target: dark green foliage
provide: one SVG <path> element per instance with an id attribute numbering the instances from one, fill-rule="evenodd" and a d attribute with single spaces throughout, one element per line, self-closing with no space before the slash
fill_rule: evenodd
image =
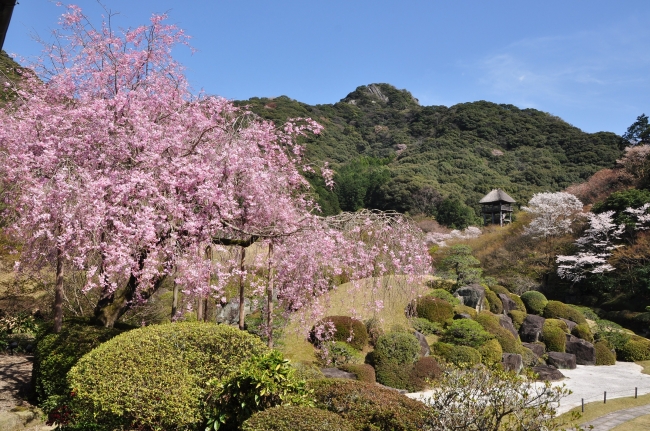
<path id="1" fill-rule="evenodd" d="M 566 333 L 568 330 L 565 323 L 559 320 L 553 319 L 547 319 L 544 323 L 542 331 L 542 338 L 546 346 L 548 351 L 560 352 L 564 353 L 566 348 Z M 564 323 L 564 328 L 560 325 Z"/>
<path id="2" fill-rule="evenodd" d="M 376 385 L 350 380 L 322 380 L 309 383 L 310 388 L 314 388 L 314 395 L 316 402 L 316 407 L 336 413 L 353 424 L 356 430 L 389 431 L 419 431 L 425 428 L 425 418 L 428 410 L 423 403 L 413 400 L 393 390 L 382 388 Z"/>
<path id="3" fill-rule="evenodd" d="M 416 337 L 412 334 L 404 332 L 390 332 L 379 337 L 374 350 L 376 364 L 391 362 L 401 365 L 411 364 L 415 362 L 420 352 L 420 345 Z"/>
<path id="4" fill-rule="evenodd" d="M 571 330 L 572 335 L 587 341 L 589 342 L 593 342 L 594 341 L 594 337 L 587 323 L 583 323 L 585 324 L 579 324 L 573 328 L 572 332 Z"/>
<path id="5" fill-rule="evenodd" d="M 44 331 L 38 336 L 34 357 L 34 365 L 32 375 L 32 382 L 36 401 L 41 407 L 43 411 L 47 414 L 58 406 L 67 402 L 67 398 L 70 393 L 71 389 L 66 380 L 67 373 L 77 362 L 81 357 L 96 347 L 123 332 L 125 329 L 99 327 L 90 325 L 86 320 L 67 320 L 64 324 L 60 333 L 56 334 Z"/>
<path id="6" fill-rule="evenodd" d="M 439 288 L 435 289 L 426 296 L 429 296 L 435 298 L 443 299 L 454 306 L 460 304 L 460 300 L 451 293 L 444 289 Z"/>
<path id="7" fill-rule="evenodd" d="M 597 324 L 594 338 L 597 340 L 603 340 L 608 342 L 614 349 L 619 350 L 630 340 L 631 336 L 618 324 L 604 319 L 600 319 L 595 322 Z"/>
<path id="8" fill-rule="evenodd" d="M 595 321 L 599 319 L 599 315 L 590 308 L 585 306 L 581 306 L 572 304 L 569 304 L 570 307 L 578 311 L 587 319 Z"/>
<path id="9" fill-rule="evenodd" d="M 508 313 L 508 316 L 512 319 L 513 325 L 518 331 L 527 315 L 526 311 L 512 310 Z"/>
<path id="10" fill-rule="evenodd" d="M 453 321 L 445 331 L 441 339 L 442 342 L 458 345 L 462 345 L 477 348 L 493 337 L 490 333 L 485 330 L 480 324 L 475 321 L 467 319 L 459 319 Z"/>
<path id="11" fill-rule="evenodd" d="M 563 318 L 574 322 L 580 324 L 587 324 L 585 317 L 578 311 L 568 305 L 558 301 L 550 300 L 544 309 L 543 316 L 546 318 L 558 319 Z"/>
<path id="12" fill-rule="evenodd" d="M 478 267 L 480 261 L 473 256 L 471 247 L 463 244 L 457 244 L 450 247 L 445 247 L 441 253 L 439 260 L 434 255 L 434 264 L 436 268 L 444 273 L 450 278 L 456 278 L 456 283 L 459 287 L 476 282 L 480 281 L 482 269 Z"/>
<path id="13" fill-rule="evenodd" d="M 411 373 L 413 368 L 413 364 L 401 364 L 391 361 L 380 361 L 375 367 L 376 381 L 385 386 L 392 388 L 405 390 L 412 392 L 416 390 L 411 383 Z"/>
<path id="14" fill-rule="evenodd" d="M 638 208 L 642 206 L 646 203 L 650 202 L 650 191 L 632 188 L 627 190 L 611 193 L 603 202 L 599 202 L 593 205 L 592 212 L 597 213 L 601 213 L 607 211 L 615 211 L 614 221 L 618 224 L 634 224 L 634 219 L 624 212 L 625 209 L 630 208 Z"/>
<path id="15" fill-rule="evenodd" d="M 517 307 L 517 310 L 524 312 L 526 312 L 526 308 L 524 303 L 520 297 L 520 296 L 509 292 L 508 296 L 510 299 L 514 301 Z"/>
<path id="16" fill-rule="evenodd" d="M 429 320 L 422 318 L 418 317 L 411 319 L 411 324 L 415 330 L 425 335 L 441 335 L 444 330 L 442 325 L 438 323 L 429 321 Z"/>
<path id="17" fill-rule="evenodd" d="M 352 373 L 356 375 L 357 380 L 370 383 L 376 383 L 376 376 L 375 369 L 371 365 L 367 364 L 347 364 L 340 367 L 343 370 Z"/>
<path id="18" fill-rule="evenodd" d="M 179 430 L 198 426 L 203 420 L 201 405 L 205 397 L 206 382 L 212 379 L 228 379 L 246 359 L 269 352 L 267 348 L 257 337 L 226 325 L 182 322 L 138 328 L 122 334 L 99 346 L 81 358 L 68 374 L 70 385 L 75 390 L 74 407 L 77 422 L 94 421 L 101 425 L 96 429 L 135 428 L 160 428 L 168 430 Z"/>
<path id="19" fill-rule="evenodd" d="M 390 180 L 390 172 L 387 166 L 391 159 L 379 159 L 367 157 L 361 157 L 342 166 L 337 172 L 334 178 L 335 186 L 335 190 L 341 210 L 354 212 L 362 208 L 374 208 L 378 209 L 382 207 L 380 188 Z"/>
<path id="20" fill-rule="evenodd" d="M 424 318 L 432 322 L 443 323 L 447 320 L 453 318 L 454 313 L 453 310 L 453 306 L 448 302 L 442 299 L 425 296 L 417 299 L 416 310 L 418 317 Z"/>
<path id="21" fill-rule="evenodd" d="M 509 290 L 506 288 L 502 286 L 497 284 L 492 284 L 494 285 L 489 285 L 489 289 L 496 293 L 497 294 L 504 294 L 509 295 L 511 294 Z"/>
<path id="22" fill-rule="evenodd" d="M 240 425 L 255 413 L 275 406 L 288 405 L 308 406 L 313 404 L 310 391 L 306 390 L 305 381 L 296 377 L 296 372 L 278 351 L 272 351 L 263 355 L 255 356 L 244 362 L 234 374 L 225 380 L 217 378 L 207 382 L 207 392 L 204 413 L 207 418 L 208 427 L 230 430 L 239 429 Z"/>
<path id="23" fill-rule="evenodd" d="M 410 385 L 414 391 L 422 391 L 428 387 L 428 382 L 439 378 L 442 374 L 442 370 L 439 364 L 434 358 L 429 356 L 421 358 L 415 363 L 410 371 L 410 377 L 409 375 Z"/>
<path id="24" fill-rule="evenodd" d="M 477 316 L 476 320 L 485 330 L 495 336 L 502 348 L 504 353 L 520 353 L 522 346 L 519 340 L 515 338 L 511 332 L 500 326 L 498 317 L 488 312 L 482 312 Z"/>
<path id="25" fill-rule="evenodd" d="M 346 364 L 362 362 L 362 356 L 360 352 L 344 342 L 340 341 L 328 341 L 320 344 L 317 355 L 321 363 L 326 366 L 332 366 L 337 367 Z"/>
<path id="26" fill-rule="evenodd" d="M 476 309 L 473 308 L 468 306 L 462 305 L 458 305 L 453 308 L 455 315 L 466 314 L 467 314 L 473 318 L 476 318 L 477 314 L 478 314 L 476 310 Z"/>
<path id="27" fill-rule="evenodd" d="M 447 361 L 458 366 L 461 365 L 475 365 L 480 363 L 482 359 L 482 356 L 480 352 L 474 348 L 467 346 L 452 346 L 451 351 L 443 358 Z"/>
<path id="28" fill-rule="evenodd" d="M 599 340 L 594 345 L 596 352 L 596 361 L 595 365 L 615 365 L 616 359 L 616 354 L 612 347 L 610 343 L 605 340 Z"/>
<path id="29" fill-rule="evenodd" d="M 623 134 L 623 139 L 624 139 L 635 144 L 650 144 L 650 126 L 648 120 L 648 116 L 642 113 L 631 126 L 627 130 L 625 134 Z"/>
<path id="30" fill-rule="evenodd" d="M 622 361 L 629 361 L 629 362 L 650 360 L 650 340 L 637 336 L 631 336 L 630 340 L 620 348 L 616 350 L 618 359 Z"/>
<path id="31" fill-rule="evenodd" d="M 502 358 L 503 350 L 500 344 L 497 339 L 491 339 L 477 349 L 482 356 L 481 362 L 486 365 L 496 364 L 501 362 Z"/>
<path id="32" fill-rule="evenodd" d="M 443 358 L 443 359 L 448 356 L 453 348 L 453 345 L 447 343 L 441 342 L 436 342 L 430 345 L 431 355 L 438 357 Z"/>
<path id="33" fill-rule="evenodd" d="M 242 424 L 241 431 L 293 431 L 297 430 L 306 431 L 356 431 L 352 424 L 346 421 L 337 414 L 324 410 L 313 407 L 297 406 L 278 406 L 254 414 L 247 421 Z"/>
<path id="34" fill-rule="evenodd" d="M 329 316 L 324 318 L 321 323 L 330 322 L 334 325 L 335 331 L 333 338 L 334 341 L 338 341 L 345 342 L 356 349 L 361 350 L 365 347 L 368 342 L 368 333 L 366 327 L 363 322 L 348 316 Z"/>
<path id="35" fill-rule="evenodd" d="M 542 315 L 546 306 L 548 302 L 547 298 L 541 293 L 536 291 L 529 291 L 523 293 L 520 297 L 526 308 L 526 311 L 531 314 Z"/>
<path id="36" fill-rule="evenodd" d="M 503 307 L 502 302 L 495 292 L 489 289 L 485 289 L 486 298 L 488 301 L 490 311 L 495 314 L 499 314 L 503 313 Z"/>
<path id="37" fill-rule="evenodd" d="M 426 286 L 435 290 L 444 290 L 448 292 L 454 291 L 457 285 L 455 281 L 456 280 L 452 280 L 444 278 L 438 278 L 426 281 Z M 429 253 L 432 253 L 431 249 Z"/>
<path id="38" fill-rule="evenodd" d="M 437 208 L 434 214 L 437 221 L 441 224 L 449 227 L 453 229 L 464 229 L 471 225 L 480 225 L 483 223 L 474 210 L 455 198 L 448 198 L 443 200 Z"/>

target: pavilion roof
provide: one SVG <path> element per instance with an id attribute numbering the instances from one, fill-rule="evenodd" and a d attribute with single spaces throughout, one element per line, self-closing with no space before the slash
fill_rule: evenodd
<path id="1" fill-rule="evenodd" d="M 492 203 L 501 201 L 511 203 L 517 202 L 511 197 L 507 193 L 500 189 L 493 189 L 478 202 L 481 204 Z"/>

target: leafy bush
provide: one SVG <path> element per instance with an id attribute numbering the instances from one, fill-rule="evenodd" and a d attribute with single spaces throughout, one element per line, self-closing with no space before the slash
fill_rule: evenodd
<path id="1" fill-rule="evenodd" d="M 512 310 L 508 313 L 508 315 L 511 319 L 513 323 L 513 325 L 518 331 L 521 326 L 527 315 L 526 311 Z"/>
<path id="2" fill-rule="evenodd" d="M 212 379 L 226 379 L 236 371 L 238 366 L 248 358 L 269 352 L 266 346 L 255 336 L 225 325 L 183 322 L 138 328 L 118 336 L 94 349 L 78 361 L 67 375 L 75 394 L 74 410 L 77 415 L 76 422 L 97 422 L 97 429 L 134 428 L 159 428 L 174 430 L 196 427 L 203 422 L 201 404 L 205 397 L 206 382 Z"/>
<path id="3" fill-rule="evenodd" d="M 401 365 L 414 363 L 418 357 L 420 350 L 420 345 L 418 340 L 413 334 L 398 332 L 390 332 L 379 337 L 374 351 L 376 363 L 394 362 Z"/>
<path id="4" fill-rule="evenodd" d="M 422 391 L 428 387 L 428 382 L 439 378 L 442 374 L 442 369 L 436 360 L 432 357 L 423 357 L 418 360 L 410 371 L 409 380 L 410 378 L 410 385 L 413 391 Z"/>
<path id="5" fill-rule="evenodd" d="M 615 365 L 616 359 L 616 354 L 612 347 L 610 343 L 605 340 L 599 340 L 594 345 L 596 353 L 596 360 L 595 365 Z"/>
<path id="6" fill-rule="evenodd" d="M 338 367 L 345 364 L 361 363 L 363 358 L 361 353 L 346 343 L 341 341 L 328 341 L 321 344 L 316 354 L 322 364 L 328 366 Z"/>
<path id="7" fill-rule="evenodd" d="M 542 331 L 542 338 L 546 346 L 548 351 L 559 352 L 565 352 L 566 346 L 566 331 L 562 329 L 561 325 L 557 322 L 565 323 L 555 319 L 547 319 L 544 323 Z"/>
<path id="8" fill-rule="evenodd" d="M 523 293 L 520 297 L 526 308 L 526 311 L 531 314 L 542 315 L 546 306 L 548 302 L 547 298 L 541 293 L 537 291 L 529 291 Z"/>
<path id="9" fill-rule="evenodd" d="M 429 280 L 425 283 L 427 287 L 434 289 L 440 289 L 449 292 L 453 291 L 456 288 L 457 284 L 455 280 L 448 279 L 442 278 L 437 278 L 432 280 Z"/>
<path id="10" fill-rule="evenodd" d="M 369 343 L 374 347 L 378 339 L 384 332 L 380 322 L 377 318 L 372 318 L 367 320 L 365 324 L 367 332 L 369 339 Z"/>
<path id="11" fill-rule="evenodd" d="M 493 338 L 481 346 L 477 349 L 481 356 L 481 363 L 488 365 L 499 363 L 502 361 L 503 350 L 498 340 Z"/>
<path id="12" fill-rule="evenodd" d="M 489 306 L 490 311 L 495 314 L 501 314 L 503 311 L 503 307 L 501 299 L 497 295 L 497 294 L 487 288 L 485 291 L 486 299 L 488 300 Z"/>
<path id="13" fill-rule="evenodd" d="M 439 335 L 443 333 L 443 329 L 442 325 L 436 322 L 432 322 L 426 319 L 417 317 L 412 319 L 411 320 L 411 324 L 415 330 L 425 335 Z"/>
<path id="14" fill-rule="evenodd" d="M 562 318 L 572 321 L 578 324 L 587 324 L 586 320 L 582 313 L 576 310 L 568 305 L 558 301 L 550 300 L 547 304 L 544 310 L 543 314 L 545 318 L 559 319 Z"/>
<path id="15" fill-rule="evenodd" d="M 565 321 L 558 319 L 552 319 L 548 318 L 550 319 L 546 319 L 545 324 L 547 321 L 549 326 L 550 325 L 560 328 L 563 332 L 568 333 L 569 333 L 568 325 Z"/>
<path id="16" fill-rule="evenodd" d="M 495 336 L 505 353 L 521 353 L 522 346 L 519 340 L 513 336 L 513 334 L 508 330 L 500 326 L 499 321 L 499 317 L 487 312 L 481 312 L 477 317 L 476 321 L 488 332 Z"/>
<path id="17" fill-rule="evenodd" d="M 291 365 L 296 371 L 296 375 L 299 379 L 306 380 L 310 380 L 321 379 L 326 378 L 320 369 L 320 368 L 315 365 L 311 363 L 299 362 L 292 362 Z"/>
<path id="18" fill-rule="evenodd" d="M 468 346 L 476 348 L 482 345 L 493 336 L 482 327 L 478 322 L 467 319 L 460 319 L 458 320 L 454 320 L 446 330 L 441 338 L 441 341 L 452 344 Z"/>
<path id="19" fill-rule="evenodd" d="M 312 406 L 311 393 L 306 389 L 305 381 L 297 378 L 295 369 L 290 366 L 289 361 L 284 359 L 281 353 L 276 350 L 260 356 L 255 356 L 243 363 L 236 373 L 226 380 L 212 379 L 207 382 L 208 392 L 206 397 L 205 410 L 208 428 L 231 430 L 239 429 L 240 425 L 255 413 L 276 406 Z"/>
<path id="20" fill-rule="evenodd" d="M 436 342 L 430 345 L 431 355 L 444 359 L 450 354 L 454 346 L 450 344 L 442 342 Z"/>
<path id="21" fill-rule="evenodd" d="M 632 336 L 628 342 L 619 349 L 617 349 L 617 358 L 623 361 L 632 362 L 650 360 L 650 341 L 641 337 L 636 336 Z"/>
<path id="22" fill-rule="evenodd" d="M 520 297 L 520 296 L 513 293 L 507 293 L 508 297 L 515 302 L 518 311 L 520 311 L 526 313 L 526 308 L 524 303 Z"/>
<path id="23" fill-rule="evenodd" d="M 578 311 L 587 319 L 595 321 L 599 319 L 599 315 L 590 308 L 585 306 L 581 306 L 572 304 L 569 304 L 570 307 Z"/>
<path id="24" fill-rule="evenodd" d="M 574 327 L 571 332 L 572 334 L 573 335 L 577 337 L 585 340 L 589 342 L 593 342 L 594 341 L 594 337 L 590 329 L 589 325 L 585 323 L 586 324 L 579 324 Z"/>
<path id="25" fill-rule="evenodd" d="M 482 356 L 479 351 L 471 347 L 467 346 L 453 346 L 450 352 L 445 358 L 447 361 L 456 365 L 475 365 L 481 363 Z"/>
<path id="26" fill-rule="evenodd" d="M 348 316 L 327 316 L 316 326 L 321 325 L 333 326 L 335 331 L 333 335 L 332 341 L 338 341 L 345 342 L 356 349 L 362 350 L 368 342 L 368 333 L 366 327 L 363 322 Z M 312 329 L 312 339 L 316 338 L 314 337 Z"/>
<path id="27" fill-rule="evenodd" d="M 526 347 L 522 346 L 521 352 L 520 353 L 522 357 L 522 361 L 524 366 L 527 367 L 531 367 L 536 366 L 538 362 L 538 358 L 532 350 Z"/>
<path id="28" fill-rule="evenodd" d="M 435 289 L 427 295 L 429 297 L 441 299 L 446 301 L 453 306 L 460 304 L 460 300 L 448 291 L 444 289 Z"/>
<path id="29" fill-rule="evenodd" d="M 246 421 L 242 424 L 241 431 L 293 431 L 297 430 L 308 431 L 356 431 L 353 425 L 336 414 L 331 412 L 313 407 L 297 406 L 277 406 L 254 414 Z"/>
<path id="30" fill-rule="evenodd" d="M 314 390 L 315 403 L 316 407 L 336 413 L 353 424 L 355 430 L 390 431 L 417 431 L 425 429 L 425 418 L 427 414 L 427 408 L 423 403 L 413 400 L 393 390 L 382 388 L 376 385 L 350 380 L 331 380 L 309 382 L 309 387 Z"/>
<path id="31" fill-rule="evenodd" d="M 453 318 L 453 306 L 448 302 L 442 299 L 425 296 L 417 300 L 416 310 L 418 316 L 426 319 L 432 322 L 442 323 L 449 319 Z"/>
<path id="32" fill-rule="evenodd" d="M 503 294 L 510 295 L 510 291 L 506 288 L 503 286 L 496 284 L 498 285 L 490 285 L 489 288 L 492 291 L 497 294 Z"/>
<path id="33" fill-rule="evenodd" d="M 413 364 L 401 364 L 391 361 L 379 361 L 375 367 L 376 381 L 381 384 L 388 387 L 398 389 L 405 390 L 412 392 L 416 390 L 411 383 L 411 373 L 413 368 Z"/>
<path id="34" fill-rule="evenodd" d="M 37 337 L 34 355 L 34 363 L 32 375 L 32 385 L 34 389 L 35 399 L 46 415 L 68 403 L 68 399 L 71 389 L 66 379 L 66 375 L 82 356 L 101 344 L 111 339 L 126 329 L 108 328 L 89 325 L 88 321 L 80 320 L 66 320 L 59 334 L 49 333 L 45 330 Z"/>
<path id="35" fill-rule="evenodd" d="M 613 322 L 604 319 L 596 321 L 597 327 L 596 325 L 595 340 L 605 340 L 612 345 L 614 349 L 619 350 L 629 341 L 631 336 L 619 325 Z"/>
<path id="36" fill-rule="evenodd" d="M 458 305 L 454 306 L 453 310 L 455 314 L 455 315 L 466 314 L 467 314 L 474 319 L 476 318 L 478 313 L 477 312 L 474 308 L 464 305 L 460 304 L 462 305 Z"/>
<path id="37" fill-rule="evenodd" d="M 357 380 L 370 383 L 376 383 L 376 376 L 375 369 L 371 365 L 367 364 L 347 364 L 340 367 L 343 370 L 355 374 Z"/>

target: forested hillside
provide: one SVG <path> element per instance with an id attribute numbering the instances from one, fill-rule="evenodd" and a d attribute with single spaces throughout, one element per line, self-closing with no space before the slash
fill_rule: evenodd
<path id="1" fill-rule="evenodd" d="M 533 109 L 520 109 L 514 106 L 480 101 L 450 106 L 422 106 L 407 90 L 399 90 L 388 84 L 374 84 L 359 87 L 337 103 L 312 106 L 285 97 L 252 99 L 238 102 L 264 118 L 280 123 L 287 118 L 309 116 L 320 122 L 325 128 L 323 134 L 307 141 L 309 157 L 319 161 L 329 161 L 337 172 L 335 193 L 328 193 L 316 179 L 312 179 L 326 213 L 335 212 L 339 209 L 354 210 L 364 207 L 435 214 L 443 198 L 449 198 L 478 209 L 477 201 L 493 188 L 503 188 L 520 203 L 524 203 L 536 192 L 561 190 L 572 184 L 583 181 L 600 169 L 613 166 L 627 143 L 619 136 L 611 132 L 586 133 L 553 115 Z"/>

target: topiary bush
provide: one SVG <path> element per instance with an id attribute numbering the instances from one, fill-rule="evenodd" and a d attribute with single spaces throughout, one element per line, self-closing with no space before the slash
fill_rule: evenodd
<path id="1" fill-rule="evenodd" d="M 566 348 L 566 331 L 562 328 L 561 324 L 567 325 L 563 322 L 555 319 L 547 319 L 544 323 L 542 330 L 542 338 L 548 351 L 559 352 L 565 353 Z"/>
<path id="2" fill-rule="evenodd" d="M 496 364 L 501 362 L 502 358 L 503 350 L 498 340 L 493 338 L 494 339 L 489 340 L 484 344 L 477 349 L 481 356 L 481 362 L 486 365 Z"/>
<path id="3" fill-rule="evenodd" d="M 516 338 L 513 335 L 510 331 L 500 326 L 499 321 L 499 317 L 494 315 L 489 312 L 483 311 L 477 316 L 476 320 L 483 328 L 497 339 L 502 348 L 504 353 L 521 353 L 522 346 L 520 341 Z"/>
<path id="4" fill-rule="evenodd" d="M 460 304 L 462 305 L 458 305 L 454 306 L 453 310 L 455 315 L 466 314 L 467 314 L 473 319 L 475 319 L 478 314 L 477 312 L 474 308 L 467 306 Z"/>
<path id="5" fill-rule="evenodd" d="M 441 299 L 446 301 L 453 306 L 460 304 L 460 300 L 447 290 L 441 289 L 435 289 L 427 295 L 429 297 Z"/>
<path id="6" fill-rule="evenodd" d="M 454 364 L 458 366 L 461 365 L 478 365 L 481 361 L 482 357 L 478 350 L 468 346 L 453 346 L 451 350 L 445 358 L 449 362 Z"/>
<path id="7" fill-rule="evenodd" d="M 432 322 L 443 323 L 447 320 L 453 318 L 454 313 L 453 310 L 453 306 L 448 302 L 442 299 L 425 296 L 418 299 L 417 301 L 416 308 L 417 316 L 428 320 Z"/>
<path id="8" fill-rule="evenodd" d="M 453 349 L 453 345 L 447 343 L 441 342 L 436 342 L 430 345 L 431 355 L 444 359 L 450 354 L 452 349 Z"/>
<path id="9" fill-rule="evenodd" d="M 356 430 L 389 431 L 418 431 L 426 428 L 427 407 L 421 402 L 412 400 L 398 392 L 371 384 L 350 380 L 340 380 L 331 379 L 309 382 L 309 387 L 314 390 L 315 403 L 316 407 L 336 413 L 352 424 Z"/>
<path id="10" fill-rule="evenodd" d="M 617 349 L 617 358 L 623 361 L 630 362 L 650 360 L 650 340 L 648 340 L 638 336 L 631 336 L 628 342 L 624 344 L 621 348 Z"/>
<path id="11" fill-rule="evenodd" d="M 508 313 L 508 315 L 511 319 L 515 328 L 515 329 L 519 330 L 521 326 L 527 315 L 526 311 L 512 310 Z"/>
<path id="12" fill-rule="evenodd" d="M 297 430 L 308 431 L 356 431 L 355 427 L 350 423 L 335 413 L 313 407 L 299 406 L 278 406 L 254 414 L 240 426 L 242 431 L 293 431 Z"/>
<path id="13" fill-rule="evenodd" d="M 439 289 L 444 290 L 450 292 L 454 290 L 458 286 L 455 280 L 439 278 L 435 279 L 426 281 L 425 284 L 428 287 L 432 289 Z"/>
<path id="14" fill-rule="evenodd" d="M 592 333 L 588 324 L 584 323 L 585 324 L 579 324 L 575 326 L 571 332 L 575 336 L 591 343 L 594 341 L 594 337 Z"/>
<path id="15" fill-rule="evenodd" d="M 493 285 L 489 286 L 489 289 L 497 294 L 503 294 L 510 295 L 510 291 L 506 288 L 504 286 L 498 285 Z"/>
<path id="16" fill-rule="evenodd" d="M 81 319 L 65 320 L 60 334 L 48 333 L 47 328 L 37 337 L 32 375 L 32 383 L 35 401 L 46 414 L 63 407 L 69 402 L 68 397 L 71 390 L 66 378 L 68 372 L 82 356 L 101 344 L 126 331 L 130 327 L 112 328 L 107 328 L 90 325 L 89 321 Z"/>
<path id="17" fill-rule="evenodd" d="M 605 340 L 599 340 L 594 345 L 596 353 L 596 360 L 595 365 L 615 365 L 616 359 L 616 354 L 613 348 L 610 343 Z"/>
<path id="18" fill-rule="evenodd" d="M 411 319 L 410 323 L 415 330 L 425 335 L 441 335 L 444 331 L 443 327 L 440 323 L 432 322 L 426 319 L 417 317 Z"/>
<path id="19" fill-rule="evenodd" d="M 240 364 L 249 358 L 267 353 L 268 349 L 257 337 L 229 326 L 194 322 L 184 322 L 138 328 L 118 336 L 94 349 L 78 361 L 68 374 L 68 379 L 75 394 L 74 403 L 75 423 L 95 423 L 97 430 L 111 430 L 117 428 L 133 428 L 178 430 L 197 427 L 203 423 L 202 403 L 206 393 L 206 383 L 212 379 L 226 379 L 236 371 Z"/>
<path id="20" fill-rule="evenodd" d="M 546 319 L 546 323 L 547 321 L 549 325 L 555 326 L 561 329 L 563 332 L 568 334 L 569 332 L 568 326 L 565 321 L 558 319 Z"/>
<path id="21" fill-rule="evenodd" d="M 347 364 L 340 367 L 343 370 L 355 374 L 357 380 L 370 383 L 376 383 L 376 376 L 375 369 L 371 365 L 367 364 Z"/>
<path id="22" fill-rule="evenodd" d="M 503 313 L 503 307 L 501 299 L 493 291 L 489 289 L 485 289 L 486 300 L 488 300 L 490 312 L 495 314 L 499 314 Z"/>
<path id="23" fill-rule="evenodd" d="M 339 367 L 346 364 L 358 364 L 363 362 L 363 357 L 362 353 L 343 341 L 328 341 L 320 344 L 320 348 L 317 350 L 316 355 L 322 365 L 329 366 Z"/>
<path id="24" fill-rule="evenodd" d="M 420 350 L 420 344 L 416 337 L 412 334 L 404 332 L 390 332 L 379 337 L 374 352 L 374 359 L 376 364 L 382 363 L 391 362 L 401 365 L 414 363 L 418 358 Z"/>
<path id="25" fill-rule="evenodd" d="M 524 304 L 527 312 L 533 314 L 542 315 L 546 306 L 548 302 L 547 298 L 541 293 L 537 291 L 528 291 L 523 293 L 520 297 L 521 300 Z"/>
<path id="26" fill-rule="evenodd" d="M 525 367 L 531 367 L 536 366 L 538 362 L 538 358 L 532 350 L 526 347 L 522 346 L 521 352 L 520 353 L 522 357 L 522 362 Z"/>
<path id="27" fill-rule="evenodd" d="M 413 391 L 421 391 L 425 389 L 429 386 L 428 382 L 439 378 L 442 374 L 442 369 L 438 363 L 434 358 L 429 356 L 421 358 L 414 364 L 409 374 L 410 385 Z"/>
<path id="28" fill-rule="evenodd" d="M 411 392 L 416 391 L 416 388 L 411 385 L 411 372 L 413 368 L 413 364 L 401 364 L 391 361 L 383 361 L 377 363 L 375 366 L 376 381 L 385 386 L 392 388 L 404 390 Z"/>
<path id="29" fill-rule="evenodd" d="M 582 313 L 576 310 L 568 305 L 558 301 L 550 300 L 544 309 L 543 316 L 548 319 L 548 318 L 557 319 L 563 318 L 574 322 L 578 324 L 587 324 L 586 320 Z"/>
<path id="30" fill-rule="evenodd" d="M 351 346 L 358 350 L 362 350 L 368 343 L 368 332 L 363 322 L 348 316 L 328 316 L 321 320 L 317 325 L 333 325 L 335 331 L 331 340 L 334 341 L 346 342 Z M 313 334 L 312 336 L 313 340 L 315 337 Z"/>
<path id="31" fill-rule="evenodd" d="M 521 298 L 517 295 L 509 292 L 508 297 L 515 302 L 518 311 L 520 311 L 526 313 L 526 308 L 524 303 Z"/>
<path id="32" fill-rule="evenodd" d="M 480 346 L 493 337 L 490 333 L 485 330 L 478 322 L 467 319 L 461 319 L 457 320 L 454 320 L 447 328 L 443 334 L 440 341 L 452 344 L 468 346 L 476 348 Z"/>

